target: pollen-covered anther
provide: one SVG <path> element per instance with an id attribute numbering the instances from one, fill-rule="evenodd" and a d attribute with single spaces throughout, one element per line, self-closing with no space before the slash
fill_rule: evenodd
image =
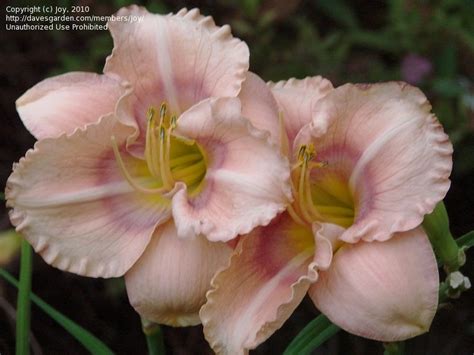
<path id="1" fill-rule="evenodd" d="M 139 191 L 149 193 L 163 193 L 172 190 L 177 181 L 182 181 L 187 185 L 191 192 L 196 191 L 205 175 L 206 169 L 206 161 L 204 153 L 194 140 L 190 140 L 173 134 L 178 124 L 178 116 L 169 113 L 167 102 L 163 102 L 158 111 L 152 106 L 146 111 L 147 127 L 145 139 L 145 160 L 149 175 L 154 178 L 159 188 L 152 189 L 141 186 L 127 169 L 114 138 L 112 144 L 114 150 L 114 154 L 122 174 L 132 187 Z"/>

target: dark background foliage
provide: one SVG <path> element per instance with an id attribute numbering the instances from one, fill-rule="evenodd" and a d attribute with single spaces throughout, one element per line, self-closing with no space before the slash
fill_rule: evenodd
<path id="1" fill-rule="evenodd" d="M 447 196 L 446 202 L 454 236 L 460 236 L 474 228 L 474 49 L 474 0 L 315 0 L 249 0 L 153 1 L 136 1 L 156 13 L 174 12 L 183 7 L 199 7 L 203 13 L 212 15 L 218 24 L 230 23 L 234 34 L 247 42 L 251 51 L 251 69 L 267 80 L 277 81 L 293 77 L 320 75 L 327 77 L 337 86 L 347 82 L 372 82 L 394 80 L 408 81 L 422 88 L 433 105 L 433 109 L 449 134 L 455 147 L 452 187 Z M 74 70 L 100 72 L 106 57 L 112 49 L 112 41 L 107 31 L 32 32 L 6 31 L 3 23 L 0 41 L 0 185 L 4 186 L 13 164 L 33 145 L 34 139 L 24 128 L 15 110 L 14 101 L 26 90 L 46 77 Z M 118 354 L 146 354 L 146 348 L 138 317 L 128 304 L 122 279 L 105 280 L 84 278 L 53 269 L 35 255 L 33 281 L 33 290 L 41 297 L 103 340 Z M 431 332 L 407 342 L 407 354 L 472 354 L 474 350 L 474 292 L 470 291 L 441 309 L 436 316 Z M 33 307 L 32 330 L 43 354 L 81 354 L 86 353 L 75 340 L 38 309 Z M 317 313 L 310 301 L 306 300 L 281 329 L 253 353 L 258 354 L 281 353 L 290 341 Z M 184 329 L 164 328 L 166 346 L 170 354 L 211 354 L 199 327 Z M 340 332 L 314 354 L 381 354 L 383 349 L 381 344 Z M 14 354 L 14 329 L 8 310 L 14 310 L 16 291 L 0 281 L 0 354 Z M 90 5 L 92 15 L 109 15 L 131 1 L 53 0 L 41 3 L 61 6 Z M 471 251 L 462 272 L 474 279 L 474 255 Z M 2 4 L 2 23 L 5 22 L 5 5 L 25 6 L 38 5 L 38 1 L 18 1 Z M 0 229 L 10 228 L 6 208 L 0 209 Z M 12 272 L 17 273 L 18 259 L 6 266 Z"/>

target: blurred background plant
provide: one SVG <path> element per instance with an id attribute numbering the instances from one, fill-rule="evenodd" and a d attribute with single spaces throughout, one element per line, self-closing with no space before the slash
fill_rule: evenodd
<path id="1" fill-rule="evenodd" d="M 350 82 L 368 82 L 403 80 L 420 87 L 428 97 L 455 146 L 453 184 L 446 200 L 453 235 L 458 236 L 474 229 L 474 64 L 474 0 L 284 0 L 204 0 L 200 1 L 52 0 L 47 4 L 69 7 L 73 5 L 89 5 L 93 15 L 110 15 L 123 6 L 133 3 L 144 5 L 152 12 L 163 13 L 174 12 L 183 7 L 199 7 L 204 14 L 213 16 L 218 24 L 230 23 L 234 34 L 247 42 L 251 52 L 251 69 L 267 80 L 277 81 L 289 78 L 321 75 L 331 80 L 335 86 Z M 15 111 L 14 102 L 26 90 L 44 78 L 69 71 L 101 71 L 106 57 L 112 50 L 112 39 L 107 31 L 6 32 L 2 27 L 0 66 L 2 128 L 0 132 L 0 183 L 4 186 L 13 162 L 19 159 L 34 141 L 22 125 Z M 34 264 L 33 289 L 37 294 L 102 339 L 119 354 L 145 353 L 146 345 L 140 330 L 140 321 L 128 305 L 121 280 L 96 280 L 79 277 L 52 269 L 35 256 Z M 472 289 L 451 307 L 438 313 L 431 333 L 408 342 L 405 352 L 416 354 L 471 354 L 474 347 L 474 299 Z M 85 352 L 78 343 L 47 317 L 33 308 L 32 329 L 40 343 L 34 349 L 42 349 L 45 354 L 80 354 Z M 256 354 L 280 353 L 290 341 L 317 313 L 310 302 L 304 302 L 281 330 L 257 350 Z M 205 354 L 210 353 L 198 327 L 186 329 L 164 329 L 165 341 L 170 354 Z M 382 344 L 365 340 L 340 332 L 314 354 L 381 354 Z M 0 354 L 13 354 L 14 332 L 5 310 L 0 309 Z M 0 282 L 0 298 L 14 304 L 15 290 Z M 463 269 L 464 274 L 474 278 L 473 252 L 468 252 L 468 262 Z M 0 217 L 0 230 L 10 229 L 6 210 L 2 209 Z M 2 5 L 29 6 L 38 2 L 17 0 Z M 15 251 L 15 237 L 0 240 Z M 9 270 L 18 270 L 18 261 L 9 262 Z"/>

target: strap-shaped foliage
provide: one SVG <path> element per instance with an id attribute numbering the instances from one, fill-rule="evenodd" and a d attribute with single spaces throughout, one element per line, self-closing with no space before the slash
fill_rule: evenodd
<path id="1" fill-rule="evenodd" d="M 62 314 L 33 293 L 30 293 L 31 301 L 37 305 L 41 309 L 60 325 L 87 349 L 91 354 L 98 355 L 112 355 L 115 353 L 110 349 L 101 341 L 89 332 Z M 0 276 L 12 285 L 18 288 L 20 283 L 9 273 L 0 267 Z"/>
<path id="2" fill-rule="evenodd" d="M 304 355 L 309 354 L 315 349 L 338 332 L 340 328 L 332 323 L 325 315 L 321 314 L 309 323 L 293 340 L 284 352 L 284 355 Z"/>

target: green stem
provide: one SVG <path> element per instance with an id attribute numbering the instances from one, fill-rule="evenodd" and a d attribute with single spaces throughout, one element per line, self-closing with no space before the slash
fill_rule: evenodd
<path id="1" fill-rule="evenodd" d="M 19 291 L 17 301 L 16 339 L 16 355 L 28 355 L 29 353 L 30 313 L 31 307 L 30 295 L 31 291 L 32 267 L 32 251 L 31 247 L 27 241 L 23 239 L 21 246 L 21 258 L 19 284 Z"/>
<path id="2" fill-rule="evenodd" d="M 444 265 L 447 272 L 449 273 L 457 270 L 465 263 L 465 255 L 462 249 L 458 246 L 449 229 L 449 221 L 446 209 L 444 203 L 441 201 L 435 208 L 431 214 L 426 216 L 423 222 L 423 226 L 438 257 Z"/>
<path id="3" fill-rule="evenodd" d="M 444 302 L 448 299 L 448 296 L 449 286 L 447 282 L 441 282 L 439 286 L 439 304 L 440 304 Z"/>
<path id="4" fill-rule="evenodd" d="M 142 330 L 146 337 L 147 344 L 148 350 L 149 355 L 165 355 L 165 349 L 162 330 L 159 324 L 154 323 L 142 318 Z"/>

